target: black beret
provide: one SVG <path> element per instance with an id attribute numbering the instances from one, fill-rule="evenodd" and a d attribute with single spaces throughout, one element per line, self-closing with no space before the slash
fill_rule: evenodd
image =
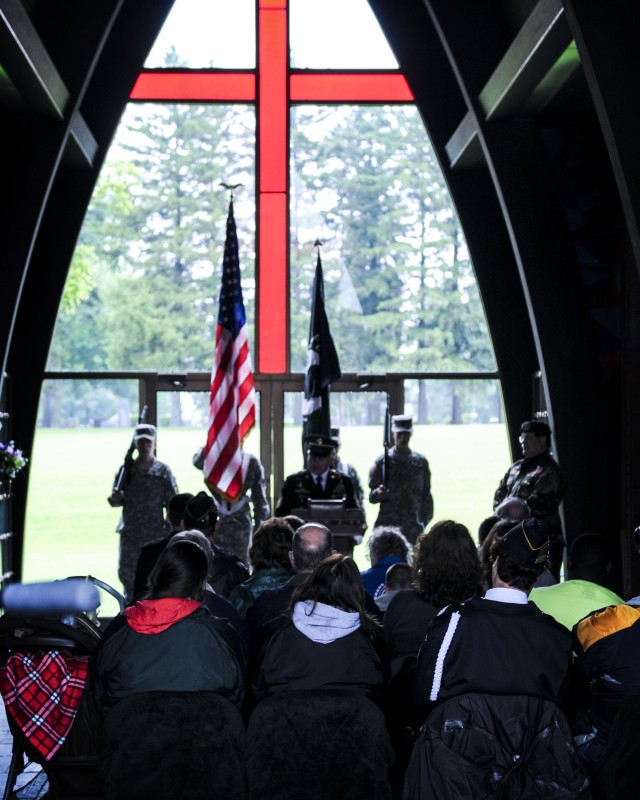
<path id="1" fill-rule="evenodd" d="M 512 560 L 523 568 L 533 569 L 545 563 L 548 555 L 550 544 L 549 538 L 544 525 L 538 520 L 534 518 L 529 518 L 517 524 L 504 535 L 501 545 Z"/>
<path id="2" fill-rule="evenodd" d="M 539 420 L 530 420 L 522 423 L 520 430 L 521 433 L 531 433 L 537 436 L 550 438 L 552 432 L 548 424 Z"/>
<path id="3" fill-rule="evenodd" d="M 171 497 L 168 503 L 168 511 L 178 513 L 176 514 L 184 515 L 187 504 L 193 497 L 193 493 L 180 493 Z"/>

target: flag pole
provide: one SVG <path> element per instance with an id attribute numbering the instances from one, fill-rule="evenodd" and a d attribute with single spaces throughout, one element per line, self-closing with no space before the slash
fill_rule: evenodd
<path id="1" fill-rule="evenodd" d="M 236 189 L 245 185 L 242 183 L 233 184 L 229 184 L 222 182 L 218 185 L 231 192 L 230 193 L 230 201 L 233 202 Z"/>
<path id="2" fill-rule="evenodd" d="M 243 493 L 246 464 L 242 451 L 243 441 L 255 424 L 255 392 L 246 318 L 242 296 L 238 241 L 233 209 L 233 192 L 243 184 L 219 184 L 231 193 L 228 210 L 213 364 L 211 376 L 210 409 L 203 468 L 205 483 L 213 493 L 233 503 L 239 500 Z"/>
<path id="3" fill-rule="evenodd" d="M 329 385 L 341 377 L 341 373 L 338 356 L 331 334 L 324 302 L 324 285 L 320 249 L 322 244 L 318 238 L 313 245 L 317 248 L 317 260 L 313 285 L 309 335 L 307 350 L 307 365 L 305 375 L 303 409 L 303 450 L 306 435 L 330 436 Z"/>

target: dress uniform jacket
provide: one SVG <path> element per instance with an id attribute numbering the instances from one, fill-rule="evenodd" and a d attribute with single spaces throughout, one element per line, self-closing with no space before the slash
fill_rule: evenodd
<path id="1" fill-rule="evenodd" d="M 309 499 L 320 500 L 328 500 L 345 499 L 345 508 L 358 508 L 353 482 L 349 476 L 331 469 L 328 474 L 324 489 L 319 487 L 315 476 L 308 470 L 304 470 L 287 477 L 283 486 L 281 496 L 276 506 L 275 515 L 280 517 L 288 515 L 296 508 L 307 508 Z"/>

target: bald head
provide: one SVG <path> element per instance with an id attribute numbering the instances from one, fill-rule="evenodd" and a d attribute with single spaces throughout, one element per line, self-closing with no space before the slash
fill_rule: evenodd
<path id="1" fill-rule="evenodd" d="M 320 563 L 333 553 L 333 541 L 331 532 L 327 527 L 318 523 L 306 523 L 297 530 L 293 537 L 290 559 L 294 569 L 297 573 L 310 572 Z"/>
<path id="2" fill-rule="evenodd" d="M 507 519 L 516 521 L 520 521 L 527 519 L 531 516 L 530 508 L 526 501 L 518 497 L 510 496 L 501 502 L 495 509 L 495 515 L 502 519 Z"/>

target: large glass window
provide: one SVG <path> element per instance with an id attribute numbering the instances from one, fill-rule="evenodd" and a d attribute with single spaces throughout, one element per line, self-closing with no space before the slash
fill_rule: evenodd
<path id="1" fill-rule="evenodd" d="M 366 0 L 290 0 L 290 35 L 291 67 L 304 69 L 397 69 L 398 64 Z"/>
<path id="2" fill-rule="evenodd" d="M 317 238 L 322 244 L 327 309 L 343 373 L 397 373 L 405 376 L 405 410 L 415 416 L 415 447 L 432 461 L 436 515 L 463 520 L 473 531 L 490 510 L 492 494 L 509 461 L 496 381 L 406 379 L 417 373 L 470 373 L 495 370 L 495 362 L 470 259 L 457 216 L 407 84 L 366 0 L 233 0 L 176 0 L 136 87 L 108 155 L 76 249 L 49 356 L 49 371 L 211 372 L 229 192 L 219 184 L 236 184 L 235 205 L 244 301 L 255 368 L 269 387 L 263 424 L 270 419 L 288 372 L 304 372 Z M 114 531 L 118 514 L 105 501 L 127 446 L 138 404 L 135 382 L 78 380 L 45 383 L 30 481 L 25 567 L 27 579 L 60 577 L 60 563 L 68 572 L 83 573 L 97 563 L 102 579 L 115 583 L 118 538 Z M 175 469 L 181 488 L 201 488 L 190 459 L 205 435 L 206 396 L 171 392 L 158 397 L 158 455 Z M 332 423 L 342 428 L 344 459 L 357 467 L 363 482 L 381 445 L 382 392 L 342 394 L 336 387 Z M 288 392 L 283 451 L 263 454 L 285 474 L 302 466 L 300 393 Z M 56 537 L 76 508 L 73 497 L 92 498 L 74 540 L 79 543 L 72 561 Z M 57 482 L 75 489 L 60 503 L 49 476 L 55 472 Z M 261 440 L 256 429 L 246 447 L 257 454 Z M 363 547 L 355 555 L 366 566 Z"/>
<path id="3" fill-rule="evenodd" d="M 414 106 L 304 106 L 291 109 L 291 359 L 293 372 L 304 370 L 314 259 L 312 245 L 318 238 L 322 243 L 326 304 L 343 371 L 470 371 L 496 368 L 472 267 L 460 224 L 425 129 Z"/>
<path id="4" fill-rule="evenodd" d="M 255 15 L 254 0 L 177 0 L 145 63 L 147 69 L 167 66 L 200 69 L 204 68 L 249 69 L 255 67 Z"/>
<path id="5" fill-rule="evenodd" d="M 220 183 L 243 184 L 236 191 L 235 216 L 237 221 L 245 307 L 252 340 L 255 311 L 255 177 L 254 173 L 255 119 L 252 107 L 187 104 L 131 104 L 123 118 L 96 189 L 78 242 L 49 358 L 49 369 L 172 370 L 211 370 L 229 194 Z"/>

